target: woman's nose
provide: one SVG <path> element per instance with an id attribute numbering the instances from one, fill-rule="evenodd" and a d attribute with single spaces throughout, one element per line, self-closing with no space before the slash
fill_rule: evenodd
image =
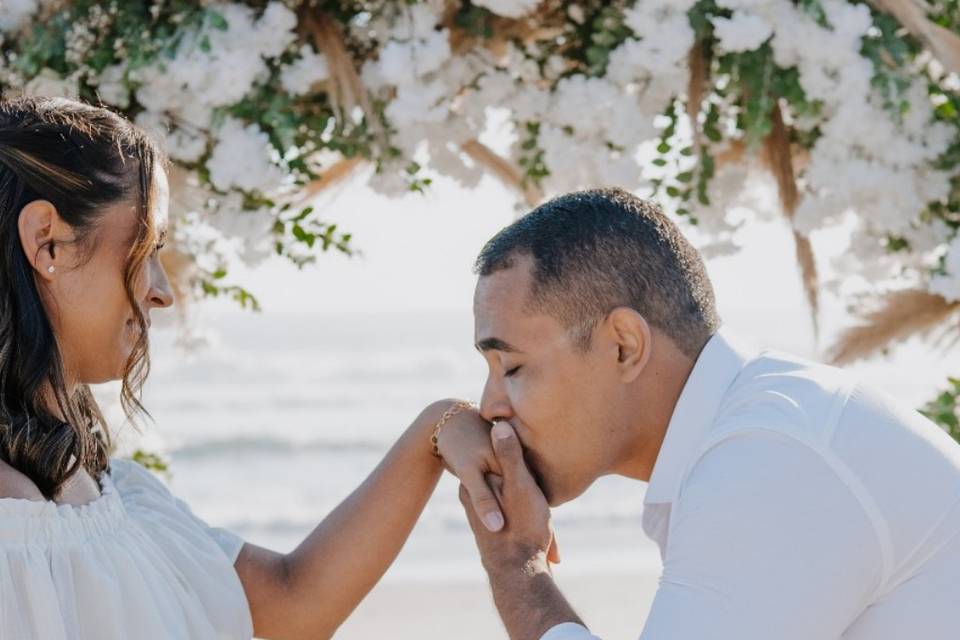
<path id="1" fill-rule="evenodd" d="M 173 291 L 165 270 L 158 260 L 151 266 L 151 284 L 148 297 L 151 306 L 163 308 L 172 306 L 174 302 L 174 296 Z"/>

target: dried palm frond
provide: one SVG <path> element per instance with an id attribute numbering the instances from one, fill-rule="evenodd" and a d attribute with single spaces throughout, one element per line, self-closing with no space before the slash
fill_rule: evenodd
<path id="1" fill-rule="evenodd" d="M 476 163 L 489 171 L 509 187 L 514 189 L 523 195 L 528 206 L 533 207 L 540 203 L 543 198 L 542 191 L 537 187 L 523 180 L 521 172 L 508 161 L 497 154 L 493 150 L 474 139 L 461 144 L 461 150 Z"/>
<path id="2" fill-rule="evenodd" d="M 925 45 L 948 72 L 960 73 L 960 36 L 945 28 L 929 20 L 924 3 L 916 0 L 871 0 L 872 4 L 877 8 L 893 15 L 902 26 Z"/>
<path id="3" fill-rule="evenodd" d="M 381 143 L 385 145 L 385 131 L 378 115 L 373 107 L 369 96 L 359 77 L 354 60 L 348 50 L 340 27 L 330 15 L 313 9 L 305 9 L 300 22 L 312 37 L 315 46 L 326 58 L 330 76 L 327 84 L 330 100 L 339 121 L 346 121 L 354 107 L 360 107 L 371 130 Z"/>
<path id="4" fill-rule="evenodd" d="M 524 45 L 555 39 L 567 30 L 567 21 L 564 4 L 557 2 L 542 2 L 532 13 L 524 17 L 515 19 L 499 16 L 493 16 L 489 24 L 489 33 L 485 34 L 472 33 L 456 22 L 458 7 L 456 3 L 449 3 L 442 22 L 450 34 L 450 47 L 455 55 L 481 47 L 489 51 L 497 59 L 503 58 L 507 53 L 511 42 L 518 42 Z"/>
<path id="5" fill-rule="evenodd" d="M 353 157 L 340 160 L 322 172 L 319 177 L 305 185 L 295 194 L 298 201 L 304 202 L 335 185 L 341 183 L 351 177 L 361 167 L 365 165 L 367 161 L 361 157 Z"/>
<path id="6" fill-rule="evenodd" d="M 688 61 L 690 72 L 687 95 L 686 109 L 693 135 L 694 155 L 698 157 L 702 142 L 698 119 L 707 85 L 709 69 L 708 49 L 704 40 L 699 40 L 693 46 L 688 55 Z"/>
<path id="7" fill-rule="evenodd" d="M 866 358 L 882 351 L 889 346 L 916 335 L 925 336 L 942 327 L 950 317 L 960 310 L 960 303 L 948 301 L 941 296 L 922 290 L 911 289 L 891 293 L 878 302 L 876 308 L 861 314 L 862 322 L 845 330 L 828 351 L 828 359 L 835 364 L 844 364 Z"/>
<path id="8" fill-rule="evenodd" d="M 783 212 L 792 227 L 794 216 L 799 200 L 799 195 L 793 168 L 792 153 L 788 130 L 784 122 L 779 102 L 774 107 L 771 115 L 772 129 L 764 142 L 765 159 L 777 182 L 780 201 Z M 793 231 L 797 260 L 800 269 L 803 287 L 811 311 L 815 336 L 819 336 L 819 295 L 818 278 L 815 257 L 810 239 L 796 231 Z"/>
<path id="9" fill-rule="evenodd" d="M 712 157 L 717 168 L 727 164 L 737 164 L 745 161 L 747 154 L 747 145 L 741 140 L 731 140 L 724 143 L 720 150 Z M 809 150 L 796 143 L 791 143 L 791 162 L 793 169 L 793 173 L 795 177 L 801 174 L 809 164 L 810 156 Z M 761 164 L 773 173 L 768 154 L 760 153 L 757 157 Z"/>

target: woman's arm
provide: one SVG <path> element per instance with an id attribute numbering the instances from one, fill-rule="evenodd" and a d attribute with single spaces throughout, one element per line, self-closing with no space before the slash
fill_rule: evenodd
<path id="1" fill-rule="evenodd" d="M 417 418 L 363 483 L 318 525 L 312 533 L 292 552 L 285 555 L 250 544 L 244 546 L 235 564 L 251 609 L 256 636 L 266 638 L 329 638 L 333 634 L 382 576 L 400 551 L 434 489 L 443 470 L 443 462 L 431 454 L 429 439 L 434 426 L 451 402 L 441 402 L 430 406 Z M 483 440 L 489 445 L 489 427 L 475 414 L 465 412 L 444 428 L 444 432 L 456 428 L 462 447 L 478 449 L 473 461 L 494 459 L 491 450 L 488 457 Z"/>

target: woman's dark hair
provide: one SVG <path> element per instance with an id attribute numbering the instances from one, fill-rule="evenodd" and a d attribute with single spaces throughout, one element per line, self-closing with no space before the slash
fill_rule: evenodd
<path id="1" fill-rule="evenodd" d="M 84 468 L 98 481 L 108 465 L 111 444 L 107 426 L 88 385 L 80 383 L 72 393 L 67 387 L 60 349 L 39 292 L 33 268 L 21 244 L 17 221 L 24 206 L 37 199 L 52 202 L 61 218 L 71 226 L 82 257 L 94 252 L 93 233 L 99 217 L 113 204 L 130 201 L 137 205 L 139 225 L 124 268 L 124 286 L 140 333 L 123 370 L 121 402 L 128 420 L 146 411 L 138 399 L 149 370 L 147 326 L 133 289 L 151 253 L 156 233 L 150 218 L 154 168 L 166 162 L 158 147 L 141 129 L 106 109 L 63 98 L 24 97 L 0 101 L 0 357 L 0 458 L 30 478 L 47 498 L 52 499 L 73 475 Z M 61 417 L 51 409 L 54 402 Z"/>

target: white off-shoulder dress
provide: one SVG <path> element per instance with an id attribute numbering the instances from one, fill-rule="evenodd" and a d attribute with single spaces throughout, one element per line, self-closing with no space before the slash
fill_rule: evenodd
<path id="1" fill-rule="evenodd" d="M 102 496 L 80 507 L 22 499 L 0 499 L 0 637 L 4 640 L 36 639 L 49 640 L 155 640 L 187 639 L 250 640 L 253 634 L 249 606 L 233 564 L 244 542 L 240 538 L 222 529 L 211 528 L 196 516 L 146 469 L 133 462 L 116 459 L 102 478 Z"/>

